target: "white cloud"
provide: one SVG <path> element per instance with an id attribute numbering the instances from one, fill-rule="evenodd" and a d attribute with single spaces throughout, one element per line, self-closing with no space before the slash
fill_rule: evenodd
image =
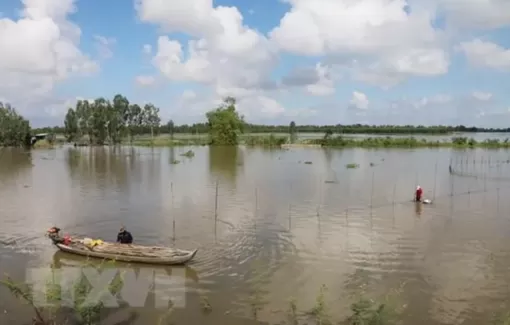
<path id="1" fill-rule="evenodd" d="M 326 0 L 320 1 L 298 0 L 288 0 L 292 7 L 281 20 L 280 25 L 271 31 L 270 36 L 280 49 L 292 53 L 311 56 L 324 55 L 345 61 L 349 57 L 357 59 L 350 62 L 354 65 L 355 75 L 358 79 L 379 84 L 395 84 L 411 76 L 432 76 L 444 74 L 448 71 L 449 59 L 444 49 L 443 34 L 432 26 L 433 14 L 418 7 L 409 14 L 407 10 L 407 3 L 402 0 L 360 0 L 355 2 L 346 0 Z"/>
<path id="2" fill-rule="evenodd" d="M 243 17 L 236 7 L 213 6 L 212 1 L 202 0 L 180 0 L 164 2 L 156 0 L 137 0 L 136 7 L 139 17 L 142 21 L 158 24 L 167 32 L 183 32 L 195 37 L 185 46 L 178 41 L 171 39 L 167 36 L 160 36 L 155 47 L 156 52 L 152 61 L 154 66 L 168 79 L 177 82 L 188 81 L 200 83 L 210 87 L 214 92 L 214 98 L 229 96 L 238 97 L 240 107 L 244 98 L 249 98 L 255 102 L 269 106 L 258 108 L 269 116 L 283 109 L 275 106 L 266 90 L 273 90 L 277 87 L 270 79 L 271 73 L 277 62 L 277 54 L 265 36 L 243 24 Z M 312 89 L 312 91 L 324 91 L 324 89 Z"/>
<path id="3" fill-rule="evenodd" d="M 330 74 L 330 69 L 324 66 L 317 62 L 315 69 L 318 79 L 314 84 L 309 84 L 306 88 L 309 94 L 317 96 L 324 96 L 331 95 L 335 93 L 335 87 L 334 82 Z"/>
<path id="4" fill-rule="evenodd" d="M 0 73 L 2 77 L 0 81 L 0 97 L 4 97 L 15 105 L 27 117 L 38 115 L 44 112 L 35 112 L 27 108 L 29 104 L 40 107 L 42 102 L 47 101 L 55 85 L 59 82 L 69 78 L 74 75 L 88 75 L 98 70 L 98 64 L 85 55 L 79 48 L 79 42 L 81 33 L 80 28 L 67 19 L 68 15 L 75 11 L 73 0 L 24 0 L 20 19 L 14 20 L 7 18 L 0 18 Z"/>
<path id="5" fill-rule="evenodd" d="M 491 93 L 476 91 L 472 93 L 472 96 L 476 99 L 482 101 L 486 101 L 490 100 L 493 96 L 493 94 Z"/>
<path id="6" fill-rule="evenodd" d="M 327 96 L 335 93 L 335 82 L 338 78 L 330 66 L 327 66 L 319 62 L 313 68 L 309 67 L 300 67 L 296 68 L 283 78 L 280 87 L 281 89 L 285 89 L 297 87 L 303 87 L 307 94 L 315 96 Z"/>
<path id="7" fill-rule="evenodd" d="M 113 52 L 112 47 L 116 44 L 116 40 L 115 38 L 107 37 L 99 35 L 94 35 L 94 38 L 96 42 L 96 48 L 99 54 L 99 56 L 105 59 L 110 58 L 113 56 Z"/>
<path id="8" fill-rule="evenodd" d="M 460 44 L 459 49 L 464 52 L 469 62 L 474 66 L 494 69 L 499 70 L 510 70 L 510 49 L 506 49 L 495 43 L 483 41 L 479 39 L 468 42 L 464 42 Z"/>
<path id="9" fill-rule="evenodd" d="M 445 12 L 449 22 L 459 28 L 464 28 L 493 29 L 504 27 L 510 25 L 510 2 L 506 0 L 433 0 L 429 2 L 436 2 L 439 10 Z"/>
<path id="10" fill-rule="evenodd" d="M 156 84 L 156 78 L 153 76 L 148 76 L 140 75 L 135 78 L 135 83 L 136 81 L 137 85 L 144 87 L 147 86 L 151 86 L 155 84 Z"/>
<path id="11" fill-rule="evenodd" d="M 360 110 L 364 110 L 368 109 L 370 103 L 368 97 L 363 93 L 357 91 L 353 92 L 352 97 L 350 101 L 351 106 Z"/>

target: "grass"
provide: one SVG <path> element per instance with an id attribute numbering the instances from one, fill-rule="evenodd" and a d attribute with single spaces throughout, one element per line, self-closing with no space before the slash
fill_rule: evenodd
<path id="1" fill-rule="evenodd" d="M 383 137 L 377 137 L 357 138 L 349 136 L 333 136 L 329 135 L 322 138 L 310 138 L 300 139 L 283 134 L 260 134 L 253 133 L 249 134 L 240 134 L 239 141 L 239 145 L 254 146 L 273 147 L 280 148 L 291 144 L 295 146 L 316 146 L 346 148 L 468 148 L 487 148 L 491 149 L 506 148 L 510 148 L 510 139 L 487 139 L 482 141 L 478 141 L 473 138 L 461 137 L 453 137 L 448 140 L 429 140 L 432 138 L 420 138 L 412 136 L 406 137 L 395 137 L 391 136 Z M 128 145 L 148 147 L 202 146 L 206 146 L 210 144 L 209 136 L 206 134 L 177 134 L 172 137 L 167 134 L 162 134 L 152 137 L 145 135 L 135 136 L 131 142 L 128 138 L 122 140 L 122 145 Z M 39 141 L 35 146 L 44 148 L 49 145 L 43 141 Z"/>
<path id="2" fill-rule="evenodd" d="M 454 137 L 449 140 L 428 140 L 424 138 L 420 139 L 413 137 L 371 137 L 359 139 L 339 136 L 329 138 L 304 140 L 310 144 L 318 144 L 325 147 L 340 147 L 379 148 L 438 148 L 442 147 L 457 148 L 510 148 L 510 141 L 508 138 L 502 141 L 498 139 L 487 139 L 483 141 L 477 141 L 473 138 L 459 137 Z"/>
<path id="3" fill-rule="evenodd" d="M 321 325 L 343 324 L 348 325 L 396 325 L 401 323 L 402 315 L 408 305 L 399 305 L 395 299 L 402 293 L 403 285 L 397 290 L 392 290 L 386 295 L 378 300 L 371 299 L 361 296 L 350 305 L 350 313 L 342 320 L 334 321 L 328 311 L 336 306 L 328 306 L 325 297 L 325 292 L 329 289 L 323 284 L 320 288 L 315 300 L 315 304 L 308 312 L 300 313 L 295 299 L 290 299 L 286 315 L 287 321 L 283 324 L 302 325 L 311 323 Z M 33 294 L 28 286 L 14 283 L 8 276 L 5 281 L 0 281 L 0 285 L 7 287 L 13 295 L 29 304 L 34 311 L 33 325 L 60 325 L 69 324 L 69 319 L 57 323 L 56 313 L 62 298 L 58 286 L 53 279 L 48 279 L 48 287 L 47 294 L 48 302 L 53 302 L 52 307 L 38 307 L 34 302 Z M 73 311 L 80 325 L 92 325 L 101 324 L 100 315 L 104 307 L 101 303 L 84 305 L 84 301 L 91 288 L 84 276 L 74 287 L 74 306 Z M 264 304 L 260 292 L 251 298 L 250 303 L 252 310 L 252 317 L 256 319 Z M 123 281 L 122 275 L 118 275 L 103 291 L 109 291 L 115 295 L 121 289 Z M 171 301 L 168 308 L 159 318 L 158 322 L 153 325 L 173 324 L 170 319 L 174 309 Z M 493 325 L 510 325 L 510 312 L 498 314 L 493 320 Z M 212 313 L 212 307 L 207 296 L 201 296 L 200 305 L 202 312 L 207 315 Z M 102 264 L 96 268 L 103 268 Z"/>
<path id="4" fill-rule="evenodd" d="M 191 158 L 195 156 L 195 154 L 192 150 L 188 150 L 188 151 L 182 154 L 181 155 L 181 156 L 189 158 Z"/>
<path id="5" fill-rule="evenodd" d="M 355 163 L 350 163 L 346 165 L 346 168 L 349 169 L 355 169 L 360 167 L 360 165 Z"/>
<path id="6" fill-rule="evenodd" d="M 55 147 L 55 144 L 50 142 L 50 141 L 44 139 L 36 142 L 33 147 L 35 149 L 51 149 Z"/>
<path id="7" fill-rule="evenodd" d="M 63 303 L 68 303 L 63 298 L 60 288 L 60 284 L 55 281 L 54 276 L 47 279 L 46 299 L 49 305 L 44 307 L 39 306 L 35 300 L 34 293 L 29 286 L 22 284 L 15 283 L 8 275 L 5 280 L 0 281 L 0 284 L 7 288 L 15 297 L 29 304 L 34 311 L 33 325 L 57 325 L 58 311 L 62 309 Z M 104 308 L 101 297 L 109 291 L 113 294 L 118 293 L 122 287 L 123 280 L 121 274 L 116 276 L 112 282 L 99 293 L 95 300 L 98 303 L 89 303 L 89 294 L 92 288 L 83 274 L 73 287 L 72 298 L 73 298 L 72 317 L 67 317 L 63 322 L 64 325 L 72 318 L 76 320 L 80 325 L 94 325 L 100 323 L 101 312 Z M 106 264 L 115 263 L 110 261 L 104 261 L 98 266 L 87 263 L 81 267 L 96 267 L 100 273 Z"/>

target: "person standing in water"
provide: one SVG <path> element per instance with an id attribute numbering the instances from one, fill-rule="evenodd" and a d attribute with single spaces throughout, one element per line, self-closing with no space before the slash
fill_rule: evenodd
<path id="1" fill-rule="evenodd" d="M 421 202 L 422 200 L 422 196 L 423 192 L 422 188 L 418 185 L 416 189 L 415 196 L 415 201 L 417 202 Z"/>

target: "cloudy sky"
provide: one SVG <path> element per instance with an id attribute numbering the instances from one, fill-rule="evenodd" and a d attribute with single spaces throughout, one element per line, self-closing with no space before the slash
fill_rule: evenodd
<path id="1" fill-rule="evenodd" d="M 226 95 L 236 96 L 239 108 L 251 123 L 303 123 L 340 124 L 355 123 L 386 124 L 459 124 L 484 126 L 509 127 L 510 116 L 510 0 L 259 0 L 255 1 L 213 0 L 0 0 L 0 100 L 10 102 L 36 126 L 61 124 L 67 108 L 79 98 L 90 99 L 101 96 L 111 98 L 118 92 L 140 104 L 151 102 L 160 107 L 163 120 L 172 118 L 177 124 L 204 120 L 204 112 L 212 108 Z"/>

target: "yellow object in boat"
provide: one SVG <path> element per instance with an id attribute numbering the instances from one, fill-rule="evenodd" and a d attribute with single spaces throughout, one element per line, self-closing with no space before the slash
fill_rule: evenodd
<path id="1" fill-rule="evenodd" d="M 92 248 L 93 247 L 103 244 L 103 241 L 99 239 L 97 240 L 93 240 L 91 244 Z"/>

